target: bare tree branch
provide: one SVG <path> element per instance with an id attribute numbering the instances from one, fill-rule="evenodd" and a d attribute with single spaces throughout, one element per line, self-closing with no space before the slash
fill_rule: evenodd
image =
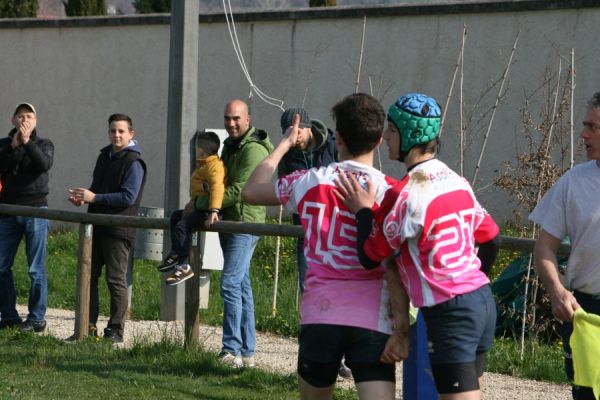
<path id="1" fill-rule="evenodd" d="M 364 42 L 366 27 L 366 16 L 364 16 L 363 19 L 363 23 L 361 39 L 360 50 L 359 60 L 357 73 L 356 80 L 355 93 L 358 93 L 360 80 L 360 75 L 361 71 L 362 61 L 364 50 Z"/>
<path id="2" fill-rule="evenodd" d="M 506 80 L 515 51 L 520 33 L 520 29 L 516 36 L 511 52 L 507 66 L 503 74 L 502 81 L 496 99 L 488 126 L 488 128 L 485 134 L 477 165 L 476 164 L 474 175 L 471 183 L 473 187 L 475 187 L 478 174 L 481 164 L 487 142 L 491 129 L 493 121 L 501 96 L 503 87 Z"/>
<path id="3" fill-rule="evenodd" d="M 465 23 L 463 28 L 461 49 L 460 48 L 454 71 L 449 90 L 444 107 L 443 113 L 441 121 L 440 134 L 439 132 L 440 138 L 443 131 L 446 116 L 449 104 L 452 94 L 455 82 L 459 67 L 462 63 L 463 55 L 467 33 L 467 28 Z"/>

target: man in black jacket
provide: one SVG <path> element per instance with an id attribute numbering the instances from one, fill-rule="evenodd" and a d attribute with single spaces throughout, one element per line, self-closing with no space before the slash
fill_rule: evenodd
<path id="1" fill-rule="evenodd" d="M 78 207 L 88 202 L 88 213 L 111 214 L 137 216 L 146 177 L 146 166 L 141 157 L 141 150 L 134 138 L 134 133 L 131 118 L 124 114 L 112 114 L 108 120 L 109 126 L 108 135 L 111 144 L 101 149 L 94 169 L 92 183 L 90 189 L 76 188 L 69 190 L 69 201 Z M 106 279 L 110 295 L 110 318 L 104 332 L 104 337 L 114 343 L 123 343 L 125 316 L 128 304 L 127 273 L 129 252 L 135 235 L 134 228 L 107 226 L 94 226 L 92 245 L 92 251 L 90 293 L 90 334 L 97 335 L 96 324 L 99 312 L 98 295 L 98 283 L 104 264 L 106 268 Z"/>
<path id="2" fill-rule="evenodd" d="M 15 326 L 24 331 L 42 332 L 46 326 L 45 316 L 47 305 L 47 281 L 45 265 L 48 221 L 40 218 L 17 216 L 0 216 L 0 329 Z M 39 138 L 36 129 L 36 111 L 33 105 L 25 102 L 16 106 L 12 119 L 14 127 L 6 138 L 0 139 L 0 178 L 2 182 L 2 191 L 0 195 L 0 203 L 36 207 L 47 207 L 48 183 L 48 172 L 53 163 L 54 145 L 50 140 Z M 16 295 L 12 269 L 18 246 L 24 235 L 31 284 L 29 295 L 28 309 L 29 313 L 24 323 L 16 310 Z"/>

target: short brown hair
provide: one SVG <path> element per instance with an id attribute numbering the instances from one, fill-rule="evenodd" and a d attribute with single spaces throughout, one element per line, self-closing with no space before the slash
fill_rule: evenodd
<path id="1" fill-rule="evenodd" d="M 215 132 L 209 131 L 197 131 L 196 133 L 195 146 L 202 149 L 207 155 L 212 155 L 217 154 L 220 147 L 220 140 L 218 136 Z"/>
<path id="2" fill-rule="evenodd" d="M 109 127 L 112 122 L 117 121 L 125 121 L 128 123 L 128 127 L 130 131 L 133 130 L 133 126 L 131 118 L 128 115 L 119 113 L 115 113 L 111 115 L 110 115 L 108 119 L 108 121 Z"/>
<path id="3" fill-rule="evenodd" d="M 333 106 L 331 113 L 336 123 L 336 131 L 342 138 L 349 153 L 353 156 L 358 156 L 368 153 L 376 148 L 381 139 L 383 131 L 385 119 L 385 112 L 379 101 L 372 96 L 364 93 L 358 93 L 347 96 Z"/>

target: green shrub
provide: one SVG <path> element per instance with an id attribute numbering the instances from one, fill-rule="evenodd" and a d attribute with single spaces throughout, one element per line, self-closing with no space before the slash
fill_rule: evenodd
<path id="1" fill-rule="evenodd" d="M 106 15 L 106 5 L 104 0 L 64 0 L 65 10 L 67 16 L 85 16 Z"/>
<path id="2" fill-rule="evenodd" d="M 149 13 L 170 13 L 171 9 L 171 0 L 134 0 L 133 4 L 138 13 L 144 14 Z"/>
<path id="3" fill-rule="evenodd" d="M 37 12 L 38 8 L 38 0 L 0 0 L 0 18 L 23 18 L 36 17 Z"/>
<path id="4" fill-rule="evenodd" d="M 331 7 L 336 6 L 336 0 L 309 0 L 309 7 Z"/>

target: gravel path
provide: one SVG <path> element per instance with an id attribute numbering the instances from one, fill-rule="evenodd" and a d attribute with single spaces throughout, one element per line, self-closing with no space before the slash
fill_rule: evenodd
<path id="1" fill-rule="evenodd" d="M 482 389 L 482 399 L 491 400 L 521 400 L 525 398 L 529 400 L 571 400 L 570 386 L 522 379 L 505 375 L 490 373 L 485 373 L 484 378 L 484 385 Z M 288 338 L 258 332 L 256 361 L 259 368 L 282 373 L 294 373 L 296 366 L 297 342 L 295 338 Z M 142 321 L 132 320 L 126 322 L 125 341 L 123 346 L 130 346 L 137 341 L 146 341 L 159 340 L 167 335 L 183 342 L 183 322 Z M 47 333 L 61 339 L 65 339 L 73 334 L 74 322 L 74 311 L 55 309 L 48 309 L 46 317 L 47 321 Z M 202 325 L 200 335 L 204 348 L 208 350 L 218 352 L 221 344 L 221 328 Z M 402 400 L 401 381 L 401 366 L 399 363 L 397 368 L 398 384 L 397 398 Z M 349 380 L 339 379 L 337 384 L 344 387 L 354 387 L 353 382 Z M 107 321 L 107 317 L 100 317 L 99 330 L 102 331 Z M 19 305 L 18 310 L 21 315 L 27 315 L 26 307 Z"/>

